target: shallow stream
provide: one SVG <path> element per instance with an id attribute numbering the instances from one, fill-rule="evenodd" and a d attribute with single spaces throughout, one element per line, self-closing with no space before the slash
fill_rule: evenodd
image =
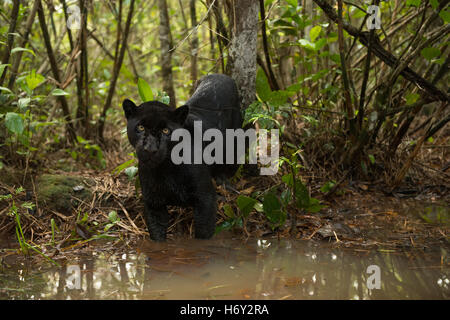
<path id="1" fill-rule="evenodd" d="M 92 253 L 67 262 L 64 267 L 38 267 L 24 263 L 8 264 L 8 259 L 4 259 L 0 272 L 0 299 L 6 299 L 422 299 L 450 299 L 450 272 L 446 249 L 436 248 L 429 252 L 423 251 L 397 252 L 393 250 L 370 250 L 338 248 L 334 245 L 309 241 L 250 240 L 245 243 L 225 237 L 217 237 L 211 241 L 181 240 L 161 244 L 144 241 L 136 249 L 120 255 L 101 252 L 101 246 L 92 248 Z"/>

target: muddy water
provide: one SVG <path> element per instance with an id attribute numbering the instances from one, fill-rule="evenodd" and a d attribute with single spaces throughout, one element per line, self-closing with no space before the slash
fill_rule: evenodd
<path id="1" fill-rule="evenodd" d="M 208 241 L 184 240 L 162 244 L 143 242 L 138 249 L 120 255 L 94 252 L 71 261 L 61 268 L 38 269 L 34 266 L 20 265 L 9 266 L 6 261 L 0 268 L 0 299 L 420 299 L 450 299 L 450 271 L 446 249 L 438 248 L 432 252 L 402 252 L 351 250 L 326 246 L 310 241 L 249 240 L 245 243 L 227 238 Z"/>

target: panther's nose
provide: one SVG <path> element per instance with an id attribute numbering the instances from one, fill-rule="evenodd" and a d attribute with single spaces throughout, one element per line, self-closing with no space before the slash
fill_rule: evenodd
<path id="1" fill-rule="evenodd" d="M 152 146 L 144 146 L 144 151 L 148 153 L 150 156 L 154 156 L 157 152 L 157 150 L 156 149 L 151 147 Z"/>

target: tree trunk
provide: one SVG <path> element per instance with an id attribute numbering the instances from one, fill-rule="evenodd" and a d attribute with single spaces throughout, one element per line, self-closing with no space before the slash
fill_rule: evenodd
<path id="1" fill-rule="evenodd" d="M 257 67 L 257 45 L 258 23 L 259 5 L 258 1 L 250 0 L 231 0 L 228 12 L 231 29 L 231 41 L 229 51 L 227 67 L 227 73 L 236 81 L 240 97 L 242 109 L 246 109 L 255 99 L 255 86 Z"/>
<path id="2" fill-rule="evenodd" d="M 225 73 L 225 65 L 223 52 L 225 47 L 227 47 L 229 41 L 228 37 L 228 33 L 223 20 L 221 7 L 219 7 L 219 1 L 212 2 L 215 0 L 207 0 L 207 4 L 208 8 L 212 6 L 212 10 L 211 10 L 215 17 L 216 27 L 217 42 L 219 51 L 219 58 L 216 63 L 215 70 L 218 69 L 217 65 L 219 62 L 223 73 Z M 215 59 L 213 53 L 213 59 Z"/>
<path id="3" fill-rule="evenodd" d="M 36 14 L 39 2 L 35 1 L 29 11 L 26 23 L 25 31 L 22 40 L 21 44 L 18 46 L 25 48 L 28 41 L 29 36 Z M 11 74 L 9 80 L 8 87 L 11 91 L 13 89 L 18 72 L 20 65 L 23 53 L 23 51 L 19 51 L 16 55 L 14 62 L 11 69 Z M 5 73 L 7 71 L 4 71 L 4 75 Z"/>
<path id="4" fill-rule="evenodd" d="M 135 0 L 131 0 L 127 17 L 125 24 L 125 28 L 123 36 L 120 35 L 120 31 L 118 31 L 117 38 L 117 42 L 115 54 L 113 74 L 107 96 L 98 124 L 98 141 L 103 144 L 104 140 L 103 136 L 107 110 L 110 108 L 115 90 L 121 67 L 123 62 L 126 49 L 127 45 L 127 41 L 131 26 L 131 21 L 133 16 Z M 122 29 L 121 28 L 120 19 L 118 25 L 118 30 Z M 121 8 L 121 1 L 118 6 Z M 119 12 L 119 18 L 121 15 Z"/>
<path id="5" fill-rule="evenodd" d="M 191 26 L 195 31 L 192 33 L 191 38 L 192 36 L 191 43 L 191 74 L 190 72 L 192 84 L 193 83 L 194 84 L 197 79 L 198 75 L 197 76 L 198 46 L 198 35 L 197 30 L 194 29 L 197 27 L 196 11 L 195 0 L 190 0 L 190 8 Z"/>
<path id="6" fill-rule="evenodd" d="M 216 59 L 215 48 L 215 37 L 213 31 L 213 14 L 211 11 L 208 16 L 208 24 L 209 32 L 210 52 L 210 57 L 211 61 L 214 61 Z M 214 68 L 214 72 L 217 72 L 218 68 L 217 66 L 217 62 L 216 61 Z"/>
<path id="7" fill-rule="evenodd" d="M 89 83 L 88 64 L 87 41 L 87 17 L 88 11 L 87 6 L 88 4 L 86 0 L 80 0 L 79 2 L 81 14 L 81 27 L 79 35 L 79 47 L 81 51 L 81 54 L 78 60 L 77 73 L 77 83 L 78 105 L 76 115 L 76 119 L 78 126 L 83 128 L 83 136 L 87 137 L 89 124 L 89 116 L 88 112 L 89 100 L 89 88 L 88 81 Z"/>
<path id="8" fill-rule="evenodd" d="M 176 106 L 175 93 L 173 82 L 173 77 L 171 60 L 172 54 L 172 39 L 170 29 L 170 25 L 169 21 L 167 4 L 166 0 L 159 0 L 160 23 L 159 34 L 161 49 L 161 67 L 163 86 L 163 90 L 167 93 L 170 98 L 170 105 L 174 107 Z"/>
<path id="9" fill-rule="evenodd" d="M 271 87 L 272 90 L 279 90 L 280 88 L 276 78 L 275 77 L 272 69 L 272 65 L 269 52 L 267 36 L 266 31 L 266 20 L 265 22 L 266 17 L 265 15 L 264 0 L 260 0 L 259 3 L 260 3 L 261 25 L 261 32 L 262 36 L 264 53 L 267 67 L 267 72 L 269 83 Z"/>
<path id="10" fill-rule="evenodd" d="M 38 1 L 38 8 L 37 10 L 39 22 L 44 40 L 45 45 L 50 63 L 54 79 L 55 79 L 59 88 L 61 85 L 61 79 L 57 63 L 56 57 L 55 57 L 51 43 L 50 37 L 45 19 L 45 16 L 41 0 L 35 0 Z M 65 96 L 58 96 L 57 98 L 60 102 L 63 113 L 66 123 L 67 138 L 72 142 L 76 141 L 76 133 L 72 121 L 70 114 L 69 106 Z"/>
<path id="11" fill-rule="evenodd" d="M 13 32 L 14 33 L 16 29 L 17 20 L 19 11 L 20 4 L 19 0 L 15 0 L 13 4 L 10 23 L 8 31 L 7 46 L 6 46 L 2 61 L 2 64 L 8 64 L 10 58 L 12 48 L 13 50 L 14 36 Z M 2 76 L 1 74 L 0 82 L 0 86 L 2 86 L 5 79 L 6 73 L 6 68 L 4 68 Z"/>

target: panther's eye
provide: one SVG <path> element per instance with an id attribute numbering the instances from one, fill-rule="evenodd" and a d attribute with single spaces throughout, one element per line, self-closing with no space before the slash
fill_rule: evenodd
<path id="1" fill-rule="evenodd" d="M 139 132 L 143 132 L 145 129 L 143 125 L 139 125 L 138 124 L 137 129 Z"/>
<path id="2" fill-rule="evenodd" d="M 162 133 L 167 135 L 168 133 L 169 135 L 170 130 L 168 128 L 164 128 L 162 131 Z"/>

